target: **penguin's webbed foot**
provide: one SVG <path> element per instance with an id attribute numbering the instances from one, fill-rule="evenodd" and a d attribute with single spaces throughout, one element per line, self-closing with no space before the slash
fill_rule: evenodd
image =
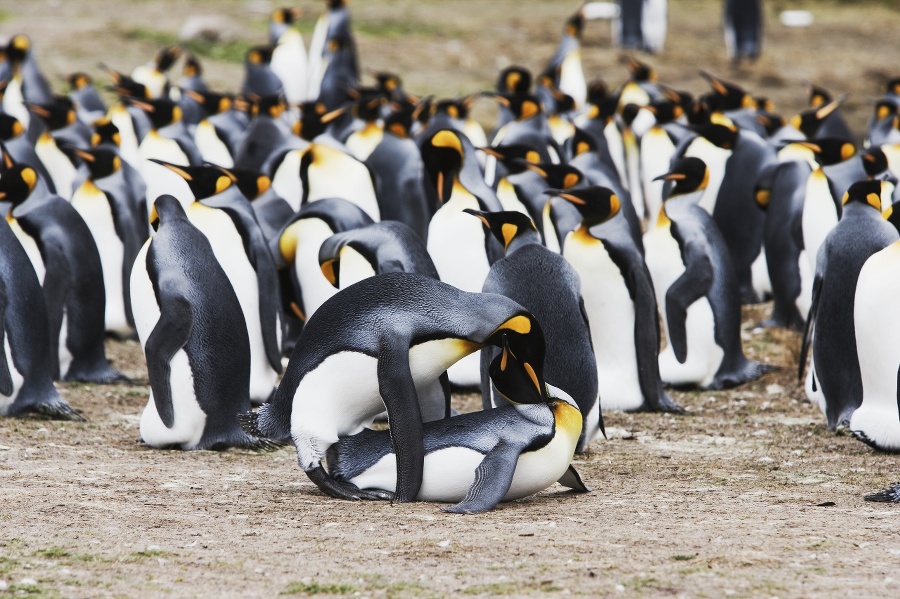
<path id="1" fill-rule="evenodd" d="M 77 422 L 86 422 L 87 420 L 80 411 L 73 408 L 63 400 L 59 399 L 48 402 L 36 404 L 28 407 L 21 413 L 31 413 L 46 418 L 54 420 L 61 420 Z"/>
<path id="2" fill-rule="evenodd" d="M 336 480 L 320 465 L 312 469 L 305 471 L 310 480 L 315 483 L 318 488 L 326 494 L 334 498 L 354 501 L 361 500 L 393 500 L 394 494 L 386 491 L 378 490 L 363 490 L 349 482 Z"/>
<path id="3" fill-rule="evenodd" d="M 897 483 L 883 490 L 873 494 L 866 495 L 864 498 L 865 501 L 876 502 L 891 502 L 900 503 L 900 483 Z"/>

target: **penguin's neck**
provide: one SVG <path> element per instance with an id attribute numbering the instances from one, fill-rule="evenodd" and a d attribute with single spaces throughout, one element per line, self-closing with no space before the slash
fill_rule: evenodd
<path id="1" fill-rule="evenodd" d="M 574 230 L 570 234 L 572 239 L 582 245 L 588 245 L 602 243 L 600 239 L 591 234 L 590 227 L 595 225 L 590 225 L 584 221 Z"/>
<path id="2" fill-rule="evenodd" d="M 542 245 L 539 233 L 533 230 L 528 230 L 526 231 L 521 231 L 515 235 L 506 247 L 506 255 L 510 255 L 517 250 L 523 247 L 534 244 L 538 245 Z"/>

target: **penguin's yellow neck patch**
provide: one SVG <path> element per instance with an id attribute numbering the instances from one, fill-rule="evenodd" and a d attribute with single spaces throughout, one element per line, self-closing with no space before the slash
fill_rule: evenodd
<path id="1" fill-rule="evenodd" d="M 583 418 L 580 411 L 566 402 L 561 400 L 555 400 L 549 404 L 555 420 L 557 431 L 562 431 L 571 438 L 577 440 L 581 433 L 583 426 Z"/>
<path id="2" fill-rule="evenodd" d="M 591 234 L 589 228 L 582 224 L 570 234 L 570 238 L 574 241 L 582 245 L 602 245 L 602 241 Z"/>
<path id="3" fill-rule="evenodd" d="M 85 195 L 91 197 L 99 196 L 104 195 L 102 191 L 96 186 L 95 182 L 91 179 L 87 179 L 82 186 L 82 190 Z"/>
<path id="4" fill-rule="evenodd" d="M 671 225 L 671 221 L 667 214 L 665 209 L 665 205 L 663 205 L 659 212 L 656 223 L 657 228 L 669 227 Z"/>
<path id="5" fill-rule="evenodd" d="M 293 223 L 284 231 L 279 240 L 279 249 L 283 258 L 292 265 L 295 260 L 298 243 L 298 232 L 299 226 L 297 223 Z"/>

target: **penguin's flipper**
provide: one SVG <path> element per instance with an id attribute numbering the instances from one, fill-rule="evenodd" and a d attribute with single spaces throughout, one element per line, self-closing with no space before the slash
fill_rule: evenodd
<path id="1" fill-rule="evenodd" d="M 626 278 L 626 283 L 632 295 L 635 313 L 634 328 L 634 337 L 640 389 L 644 400 L 644 408 L 655 411 L 664 411 L 667 406 L 661 405 L 659 383 L 660 379 L 658 362 L 660 333 L 659 328 L 659 320 L 656 316 L 658 312 L 653 286 L 648 273 L 642 263 L 630 269 Z"/>
<path id="2" fill-rule="evenodd" d="M 823 277 L 817 273 L 814 279 L 813 283 L 810 307 L 804 326 L 803 334 L 801 340 L 801 349 L 798 364 L 798 380 L 803 380 L 803 376 L 807 360 L 817 311 L 822 288 Z"/>
<path id="3" fill-rule="evenodd" d="M 444 396 L 445 410 L 445 418 L 449 418 L 454 415 L 454 411 L 451 406 L 451 386 L 448 373 L 446 371 L 441 374 L 438 380 Z"/>
<path id="4" fill-rule="evenodd" d="M 8 397 L 13 394 L 13 383 L 10 372 L 8 362 L 5 355 L 5 347 L 2 358 L 0 361 L 0 394 Z M 0 278 L 0 344 L 6 344 L 5 318 L 8 301 L 5 283 Z"/>
<path id="5" fill-rule="evenodd" d="M 147 339 L 145 347 L 145 355 L 151 357 L 147 362 L 149 379 L 158 415 L 165 426 L 171 428 L 174 424 L 174 412 L 170 377 L 171 369 L 170 363 L 175 354 L 185 346 L 189 340 L 193 323 L 193 315 L 189 301 L 181 296 L 174 296 L 161 303 L 161 314 L 159 320 Z"/>
<path id="6" fill-rule="evenodd" d="M 50 362 L 52 375 L 55 381 L 61 377 L 59 358 L 59 335 L 62 325 L 66 301 L 72 286 L 72 276 L 70 267 L 61 250 L 57 251 L 41 251 L 45 263 L 46 273 L 43 284 L 43 288 L 48 314 L 48 323 L 51 336 L 51 349 Z"/>
<path id="7" fill-rule="evenodd" d="M 690 243 L 684 247 L 684 261 L 686 265 L 686 270 L 670 287 L 666 294 L 666 306 L 669 331 L 669 341 L 674 351 L 675 356 L 679 363 L 684 363 L 687 357 L 687 350 L 686 318 L 688 307 L 707 294 L 712 285 L 713 279 L 713 269 L 708 255 L 701 249 Z"/>
<path id="8" fill-rule="evenodd" d="M 387 410 L 392 442 L 397 460 L 397 482 L 395 500 L 399 502 L 409 502 L 414 501 L 421 487 L 424 464 L 424 437 L 421 412 L 418 397 L 409 364 L 409 344 L 407 340 L 389 337 L 383 340 L 378 356 L 377 370 L 379 383 L 379 391 Z"/>
<path id="9" fill-rule="evenodd" d="M 558 481 L 559 484 L 577 492 L 586 493 L 591 492 L 591 489 L 585 485 L 581 478 L 580 474 L 576 470 L 573 465 L 570 464 L 567 470 Z"/>
<path id="10" fill-rule="evenodd" d="M 277 332 L 279 328 L 283 328 L 283 317 L 279 308 L 279 284 L 277 271 L 272 267 L 274 259 L 263 241 L 250 244 L 250 257 L 258 278 L 258 288 L 260 321 L 264 346 L 267 359 L 271 367 L 278 373 L 282 373 L 281 354 Z"/>
<path id="11" fill-rule="evenodd" d="M 496 446 L 487 453 L 475 472 L 475 478 L 463 501 L 453 506 L 443 508 L 444 512 L 469 514 L 486 512 L 494 508 L 509 491 L 519 456 L 524 448 L 522 444 L 516 444 L 501 440 Z"/>
<path id="12" fill-rule="evenodd" d="M 867 495 L 864 498 L 865 501 L 876 502 L 891 502 L 900 503 L 900 482 L 876 493 Z"/>

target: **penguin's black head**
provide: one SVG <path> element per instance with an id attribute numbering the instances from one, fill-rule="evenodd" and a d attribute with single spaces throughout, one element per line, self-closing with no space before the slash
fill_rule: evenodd
<path id="1" fill-rule="evenodd" d="M 713 110 L 709 102 L 714 100 L 712 94 L 703 94 L 694 101 L 689 110 L 686 111 L 689 123 L 696 128 L 701 127 L 710 123 L 713 112 Z"/>
<path id="2" fill-rule="evenodd" d="M 288 26 L 292 25 L 302 16 L 303 12 L 301 8 L 280 8 L 273 11 L 270 15 L 270 21 L 276 24 Z"/>
<path id="3" fill-rule="evenodd" d="M 378 90 L 385 95 L 392 96 L 402 89 L 402 80 L 398 75 L 388 72 L 376 72 L 374 76 Z"/>
<path id="4" fill-rule="evenodd" d="M 630 80 L 637 83 L 646 82 L 655 82 L 658 78 L 655 70 L 649 65 L 629 56 L 625 56 L 622 60 L 629 72 Z"/>
<path id="5" fill-rule="evenodd" d="M 886 84 L 886 94 L 900 95 L 900 77 L 889 79 L 889 81 Z"/>
<path id="6" fill-rule="evenodd" d="M 736 110 L 744 108 L 756 108 L 755 104 L 751 95 L 738 85 L 724 81 L 705 71 L 701 71 L 701 75 L 710 85 L 715 95 L 719 100 L 717 108 L 723 111 L 727 111 Z"/>
<path id="7" fill-rule="evenodd" d="M 17 137 L 21 135 L 25 132 L 25 128 L 18 119 L 9 114 L 0 112 L 0 140 L 7 141 Z"/>
<path id="8" fill-rule="evenodd" d="M 763 126 L 768 136 L 771 136 L 786 125 L 786 121 L 781 115 L 770 112 L 762 111 L 759 111 L 756 116 L 757 121 Z"/>
<path id="9" fill-rule="evenodd" d="M 808 138 L 812 138 L 816 136 L 817 131 L 825 119 L 833 113 L 843 103 L 845 96 L 839 98 L 816 108 L 810 108 L 803 111 L 793 117 L 790 122 L 793 127 L 797 129 Z"/>
<path id="10" fill-rule="evenodd" d="M 535 391 L 543 394 L 545 390 L 544 383 L 544 363 L 546 350 L 545 338 L 540 325 L 536 318 L 529 312 L 523 310 L 500 325 L 483 343 L 502 348 L 505 344 L 521 365 L 524 373 Z"/>
<path id="11" fill-rule="evenodd" d="M 900 112 L 900 107 L 895 99 L 888 98 L 882 98 L 875 102 L 873 114 L 875 120 L 880 121 L 890 117 L 891 119 Z"/>
<path id="12" fill-rule="evenodd" d="M 121 139 L 118 127 L 108 118 L 102 118 L 94 123 L 94 128 L 91 139 L 91 145 L 94 147 L 104 143 L 110 143 L 116 146 L 120 146 Z"/>
<path id="13" fill-rule="evenodd" d="M 5 49 L 6 56 L 10 63 L 15 65 L 24 62 L 31 50 L 31 43 L 29 38 L 25 35 L 21 34 L 17 34 L 10 39 Z"/>
<path id="14" fill-rule="evenodd" d="M 534 164 L 538 164 L 542 162 L 541 156 L 540 152 L 533 147 L 523 143 L 516 143 L 514 144 L 503 144 L 493 147 L 480 148 L 481 151 L 496 158 L 513 174 L 522 172 L 527 169 L 527 163 Z"/>
<path id="15" fill-rule="evenodd" d="M 410 105 L 403 106 L 392 102 L 391 106 L 392 110 L 384 120 L 384 131 L 401 138 L 409 138 L 414 119 L 414 106 Z"/>
<path id="16" fill-rule="evenodd" d="M 653 113 L 658 124 L 663 124 L 672 122 L 683 116 L 684 112 L 682 106 L 678 103 L 668 98 L 665 98 L 652 101 L 643 108 Z"/>
<path id="17" fill-rule="evenodd" d="M 516 96 L 508 99 L 508 107 L 517 121 L 522 121 L 530 119 L 542 113 L 543 109 L 540 101 L 536 96 L 528 94 L 529 95 Z"/>
<path id="18" fill-rule="evenodd" d="M 90 76 L 83 72 L 76 72 L 67 76 L 66 79 L 72 91 L 77 91 L 89 86 L 92 84 L 92 80 Z"/>
<path id="19" fill-rule="evenodd" d="M 294 134 L 310 142 L 326 130 L 328 124 L 322 120 L 328 113 L 326 105 L 320 102 L 305 102 L 300 105 L 301 116 L 299 120 L 294 124 L 293 129 Z"/>
<path id="20" fill-rule="evenodd" d="M 370 123 L 378 120 L 381 116 L 381 109 L 387 100 L 387 96 L 382 92 L 380 88 L 359 86 L 360 87 L 352 88 L 349 92 L 354 101 L 352 109 L 354 116 L 362 120 Z"/>
<path id="21" fill-rule="evenodd" d="M 181 166 L 154 159 L 149 160 L 167 168 L 182 177 L 187 183 L 197 200 L 201 200 L 219 194 L 232 186 L 236 181 L 236 177 L 229 171 L 221 167 L 212 165 L 194 166 Z"/>
<path id="22" fill-rule="evenodd" d="M 595 78 L 588 83 L 586 100 L 588 104 L 600 106 L 603 101 L 607 99 L 610 95 L 608 87 L 605 81 L 600 78 Z"/>
<path id="23" fill-rule="evenodd" d="M 589 228 L 602 223 L 612 218 L 620 211 L 621 201 L 613 191 L 605 187 L 599 186 L 590 186 L 581 188 L 568 190 L 556 189 L 547 189 L 543 193 L 556 195 L 574 205 L 582 216 L 582 224 Z"/>
<path id="24" fill-rule="evenodd" d="M 501 71 L 496 82 L 496 89 L 497 93 L 508 97 L 528 94 L 532 85 L 532 75 L 529 69 L 518 65 L 514 65 L 505 68 Z"/>
<path id="25" fill-rule="evenodd" d="M 869 177 L 875 177 L 883 173 L 888 170 L 888 164 L 887 157 L 883 150 L 879 147 L 870 147 L 861 153 L 862 164 L 866 173 Z"/>
<path id="26" fill-rule="evenodd" d="M 245 63 L 247 64 L 259 66 L 264 65 L 268 65 L 271 61 L 275 46 L 268 46 L 260 45 L 249 48 L 245 55 Z"/>
<path id="27" fill-rule="evenodd" d="M 431 104 L 430 111 L 432 117 L 443 114 L 452 119 L 466 119 L 468 115 L 468 106 L 462 101 L 458 99 L 441 99 Z"/>
<path id="28" fill-rule="evenodd" d="M 571 148 L 571 156 L 576 157 L 587 152 L 597 151 L 598 147 L 596 141 L 593 137 L 583 130 L 576 127 L 574 135 L 570 139 L 569 143 Z"/>
<path id="29" fill-rule="evenodd" d="M 150 91 L 145 85 L 136 81 L 129 76 L 119 72 L 105 65 L 100 65 L 113 81 L 113 85 L 107 88 L 116 93 L 122 98 L 150 98 Z"/>
<path id="30" fill-rule="evenodd" d="M 37 184 L 38 174 L 36 170 L 30 166 L 14 162 L 3 145 L 0 149 L 2 156 L 0 174 L 0 202 L 10 202 L 14 207 L 26 201 L 31 194 Z"/>
<path id="31" fill-rule="evenodd" d="M 564 29 L 564 33 L 569 36 L 574 37 L 580 40 L 582 38 L 585 22 L 584 16 L 580 10 L 567 19 Z"/>
<path id="32" fill-rule="evenodd" d="M 326 280 L 335 288 L 339 288 L 340 264 L 340 252 L 344 244 L 343 238 L 338 234 L 330 237 L 324 241 L 320 247 L 318 258 L 320 269 Z"/>
<path id="33" fill-rule="evenodd" d="M 187 52 L 185 55 L 185 60 L 182 69 L 182 76 L 189 78 L 198 77 L 202 75 L 203 70 L 200 62 L 196 55 L 191 52 Z"/>
<path id="34" fill-rule="evenodd" d="M 882 210 L 882 187 L 885 182 L 878 180 L 867 180 L 863 181 L 859 181 L 851 185 L 843 197 L 842 204 L 846 206 L 851 203 L 858 203 L 867 205 L 881 212 Z"/>
<path id="35" fill-rule="evenodd" d="M 513 404 L 535 404 L 547 402 L 549 398 L 545 383 L 538 378 L 528 363 L 520 361 L 510 346 L 508 338 L 504 333 L 501 343 L 501 353 L 495 357 L 489 366 L 488 373 L 497 391 L 508 401 Z"/>
<path id="36" fill-rule="evenodd" d="M 424 141 L 421 148 L 423 163 L 431 181 L 437 190 L 438 200 L 442 203 L 451 197 L 454 180 L 462 168 L 464 157 L 464 151 L 460 135 L 457 131 L 450 129 L 443 129 L 436 132 Z"/>
<path id="37" fill-rule="evenodd" d="M 711 143 L 722 149 L 733 150 L 737 141 L 739 134 L 737 127 L 729 120 L 723 117 L 718 119 L 713 114 L 713 120 L 709 123 L 698 128 L 698 132 Z"/>
<path id="38" fill-rule="evenodd" d="M 575 167 L 565 164 L 542 163 L 537 165 L 529 165 L 528 168 L 539 174 L 547 183 L 550 188 L 566 191 L 575 188 L 584 183 L 584 176 L 582 172 Z"/>
<path id="39" fill-rule="evenodd" d="M 154 62 L 158 71 L 163 72 L 167 71 L 181 55 L 182 51 L 181 47 L 176 45 L 176 46 L 167 47 L 160 51 L 155 58 Z"/>
<path id="40" fill-rule="evenodd" d="M 285 111 L 287 107 L 285 99 L 282 94 L 274 94 L 263 96 L 254 96 L 251 103 L 250 112 L 252 117 L 266 116 L 276 120 L 281 117 Z"/>
<path id="41" fill-rule="evenodd" d="M 271 179 L 259 171 L 243 169 L 228 169 L 228 172 L 235 177 L 234 183 L 245 198 L 251 201 L 255 200 L 268 190 L 271 186 Z"/>
<path id="42" fill-rule="evenodd" d="M 149 216 L 150 223 L 154 231 L 158 231 L 160 225 L 173 220 L 186 219 L 186 214 L 182 205 L 173 195 L 165 194 L 158 197 L 154 203 Z"/>
<path id="43" fill-rule="evenodd" d="M 232 95 L 207 91 L 202 91 L 185 89 L 183 91 L 184 95 L 190 98 L 201 106 L 206 116 L 210 116 L 228 111 L 234 106 L 234 99 Z"/>
<path id="44" fill-rule="evenodd" d="M 62 147 L 63 151 L 80 159 L 87 167 L 92 179 L 96 180 L 104 178 L 111 175 L 119 170 L 122 164 L 121 159 L 114 151 L 106 148 L 78 149 L 80 148 Z"/>
<path id="45" fill-rule="evenodd" d="M 673 181 L 676 183 L 669 193 L 668 198 L 670 198 L 704 189 L 708 185 L 709 174 L 707 166 L 703 160 L 695 157 L 686 157 L 678 160 L 668 173 L 658 176 L 653 180 Z"/>
<path id="46" fill-rule="evenodd" d="M 831 94 L 825 89 L 810 82 L 808 82 L 806 86 L 809 95 L 808 100 L 808 104 L 809 108 L 817 108 L 831 102 L 833 98 Z"/>
<path id="47" fill-rule="evenodd" d="M 128 98 L 126 101 L 131 105 L 141 110 L 147 114 L 151 122 L 153 129 L 158 130 L 175 123 L 181 121 L 183 115 L 181 107 L 168 98 L 162 97 L 163 98 L 146 99 Z"/>
<path id="48" fill-rule="evenodd" d="M 55 131 L 76 123 L 77 117 L 72 100 L 66 96 L 54 96 L 51 103 L 44 104 L 30 103 L 26 102 L 25 105 L 30 112 L 41 119 L 50 131 Z"/>
<path id="49" fill-rule="evenodd" d="M 507 250 L 511 242 L 519 236 L 531 233 L 537 234 L 537 229 L 529 216 L 517 211 L 488 212 L 469 209 L 462 210 L 480 219 L 484 225 Z"/>
<path id="50" fill-rule="evenodd" d="M 633 103 L 628 103 L 622 108 L 621 112 L 621 116 L 623 121 L 626 126 L 630 127 L 633 122 L 639 113 L 641 106 Z"/>
<path id="51" fill-rule="evenodd" d="M 819 138 L 806 141 L 798 141 L 794 143 L 807 148 L 814 152 L 816 160 L 820 165 L 825 166 L 835 165 L 851 158 L 856 155 L 856 147 L 850 140 L 837 138 Z"/>

